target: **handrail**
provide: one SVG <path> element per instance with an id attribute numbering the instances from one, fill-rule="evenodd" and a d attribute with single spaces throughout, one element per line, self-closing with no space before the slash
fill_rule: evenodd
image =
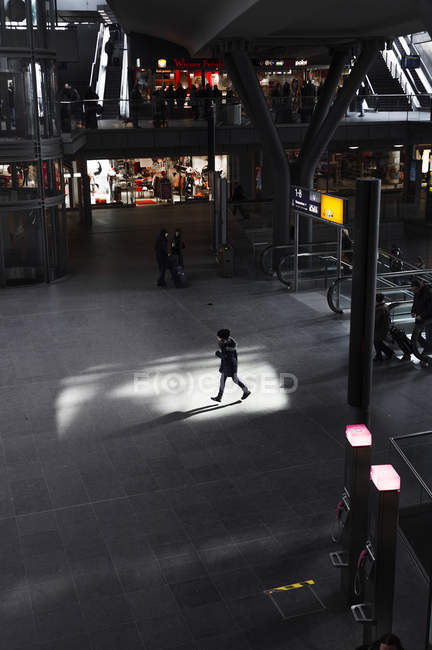
<path id="1" fill-rule="evenodd" d="M 397 443 L 396 440 L 406 439 L 419 436 L 428 435 L 432 434 L 431 430 L 426 432 L 421 432 L 413 434 L 408 434 L 403 436 L 393 437 L 389 438 L 391 444 L 407 466 L 413 474 L 415 478 L 420 484 L 429 497 L 432 499 L 432 491 L 419 474 L 405 454 Z"/>
<path id="2" fill-rule="evenodd" d="M 289 243 L 282 245 L 276 245 L 270 244 L 261 251 L 260 256 L 260 267 L 264 274 L 271 276 L 273 275 L 273 270 L 269 271 L 266 269 L 264 262 L 265 257 L 271 250 L 275 250 L 285 248 L 290 248 L 295 249 L 295 243 Z M 312 248 L 318 246 L 332 246 L 334 250 L 336 243 L 333 241 L 326 241 L 322 242 L 300 242 L 299 247 L 305 247 Z M 352 252 L 351 250 L 344 250 L 343 253 Z M 323 255 L 326 251 L 322 251 Z"/>
<path id="3" fill-rule="evenodd" d="M 327 302 L 331 310 L 335 313 L 339 314 L 343 314 L 345 312 L 340 308 L 336 308 L 333 302 L 332 296 L 336 289 L 336 286 L 346 280 L 352 280 L 352 275 L 345 275 L 334 280 L 329 287 L 327 293 Z M 377 280 L 383 279 L 387 279 L 391 277 L 398 277 L 401 275 L 408 275 L 412 276 L 414 274 L 410 271 L 406 272 L 402 271 L 400 272 L 386 273 L 377 275 Z M 391 285 L 387 288 L 396 292 L 409 291 L 413 288 L 411 284 L 409 285 Z"/>
<path id="4" fill-rule="evenodd" d="M 333 261 L 335 265 L 338 265 L 338 260 L 336 256 L 330 252 L 326 253 L 325 251 L 320 251 L 318 252 L 306 252 L 297 254 L 297 258 L 303 257 L 306 258 L 318 257 L 324 260 L 329 260 Z M 295 257 L 293 253 L 292 255 L 282 257 L 279 262 L 277 269 L 277 276 L 280 282 L 291 289 L 293 288 L 291 282 L 284 279 L 282 275 L 282 265 L 287 259 Z M 342 267 L 347 267 L 351 269 L 351 265 L 341 260 L 339 265 Z M 324 276 L 326 281 L 327 281 L 327 276 Z M 328 270 L 326 266 L 326 271 Z"/>
<path id="5" fill-rule="evenodd" d="M 407 300 L 409 301 L 399 301 L 390 303 L 387 307 L 387 308 L 389 311 L 390 312 L 394 310 L 394 309 L 403 305 L 411 305 L 412 307 L 412 300 Z M 410 312 L 411 314 L 411 309 Z"/>

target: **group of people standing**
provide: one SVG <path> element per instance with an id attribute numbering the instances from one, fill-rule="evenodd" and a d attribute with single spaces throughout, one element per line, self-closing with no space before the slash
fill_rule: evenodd
<path id="1" fill-rule="evenodd" d="M 184 108 L 188 95 L 188 91 L 179 83 L 176 88 L 171 84 L 155 90 L 152 94 L 153 114 L 154 123 L 156 127 L 168 127 L 167 119 L 184 118 Z M 222 103 L 222 92 L 216 84 L 212 86 L 208 83 L 199 87 L 193 84 L 189 87 L 189 100 L 194 120 L 205 119 L 208 115 L 212 101 L 218 106 Z M 142 91 L 142 82 L 137 82 L 132 89 L 130 97 L 130 104 L 132 121 L 135 128 L 139 128 L 139 121 L 142 117 L 145 100 Z M 226 93 L 226 102 L 231 103 L 233 99 L 233 93 L 230 87 Z"/>
<path id="2" fill-rule="evenodd" d="M 73 119 L 78 123 L 84 122 L 85 128 L 94 129 L 98 128 L 97 116 L 102 114 L 102 107 L 98 102 L 99 98 L 97 93 L 89 86 L 86 90 L 83 99 L 76 88 L 74 88 L 70 82 L 66 82 L 59 93 L 60 108 L 62 131 L 69 132 L 71 128 L 71 123 Z"/>
<path id="3" fill-rule="evenodd" d="M 185 247 L 181 229 L 177 228 L 173 236 L 169 246 L 169 233 L 164 227 L 160 232 L 155 244 L 156 257 L 159 269 L 159 275 L 157 285 L 161 287 L 167 287 L 165 276 L 168 270 L 171 274 L 172 280 L 177 289 L 183 286 L 180 275 L 184 274 L 184 262 L 183 251 Z"/>
<path id="4" fill-rule="evenodd" d="M 304 81 L 301 86 L 296 78 L 293 78 L 291 84 L 287 81 L 283 84 L 277 83 L 272 90 L 270 94 L 271 98 L 271 106 L 274 113 L 276 122 L 287 121 L 300 122 L 309 122 L 315 105 L 316 99 L 320 93 L 322 85 L 316 87 L 310 80 Z"/>

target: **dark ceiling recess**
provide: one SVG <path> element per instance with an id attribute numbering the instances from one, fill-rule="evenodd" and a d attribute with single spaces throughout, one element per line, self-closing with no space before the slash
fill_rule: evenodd
<path id="1" fill-rule="evenodd" d="M 108 0 L 110 6 L 125 30 L 137 32 L 171 41 L 187 49 L 190 55 L 206 53 L 219 39 L 228 40 L 242 39 L 254 44 L 271 46 L 271 40 L 276 44 L 298 46 L 324 44 L 330 46 L 344 41 L 350 43 L 366 38 L 387 39 L 403 34 L 414 33 L 424 30 L 424 24 L 412 0 L 363 0 L 359 2 L 347 2 L 343 0 L 328 0 L 323 4 L 321 0 L 304 0 L 300 2 L 289 2 L 282 0 L 192 0 L 183 3 L 176 0 L 165 0 L 161 5 L 160 0 Z"/>

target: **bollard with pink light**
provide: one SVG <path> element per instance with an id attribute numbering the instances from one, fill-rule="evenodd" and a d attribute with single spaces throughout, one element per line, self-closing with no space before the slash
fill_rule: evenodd
<path id="1" fill-rule="evenodd" d="M 392 465 L 373 465 L 370 469 L 369 514 L 368 530 L 365 545 L 358 559 L 358 568 L 355 580 L 355 589 L 362 598 L 362 602 L 354 604 L 350 607 L 356 622 L 363 624 L 363 644 L 369 644 L 374 639 L 392 630 L 396 555 L 399 508 L 400 477 Z"/>
<path id="2" fill-rule="evenodd" d="M 368 505 L 370 474 L 372 437 L 370 432 L 364 424 L 346 425 L 345 462 L 345 469 L 344 486 L 340 500 L 337 506 L 335 528 L 332 538 L 334 542 L 340 545 L 341 550 L 330 553 L 331 564 L 341 570 L 341 591 L 347 607 L 361 600 L 361 595 L 355 593 L 354 585 L 357 568 L 357 561 L 367 539 L 368 525 Z"/>

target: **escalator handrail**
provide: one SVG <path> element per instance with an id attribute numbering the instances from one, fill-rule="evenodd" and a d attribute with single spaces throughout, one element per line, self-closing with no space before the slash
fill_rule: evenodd
<path id="1" fill-rule="evenodd" d="M 294 246 L 293 242 L 285 245 L 275 245 L 271 244 L 267 246 L 261 251 L 260 256 L 260 260 L 259 265 L 263 273 L 268 276 L 273 276 L 273 270 L 267 272 L 264 262 L 264 256 L 272 250 L 276 250 L 284 248 L 289 248 Z"/>
<path id="2" fill-rule="evenodd" d="M 330 309 L 335 313 L 339 314 L 343 314 L 344 310 L 336 308 L 336 307 L 333 301 L 333 295 L 337 284 L 342 282 L 346 280 L 352 280 L 352 275 L 346 275 L 339 278 L 335 279 L 330 285 L 327 291 L 327 302 Z M 388 287 L 390 289 L 394 289 L 397 291 L 409 291 L 413 289 L 413 285 L 393 285 Z M 397 273 L 390 274 L 381 274 L 377 275 L 377 280 L 381 279 L 384 276 L 388 277 L 389 276 L 400 275 Z"/>
<path id="3" fill-rule="evenodd" d="M 270 250 L 275 249 L 273 250 L 284 248 L 294 248 L 295 244 L 292 242 L 285 244 L 281 245 L 277 245 L 269 244 L 261 251 L 260 256 L 260 266 L 264 273 L 266 273 L 263 265 L 263 261 L 264 255 L 268 253 Z M 331 246 L 335 247 L 335 241 L 325 241 L 323 242 L 305 242 L 299 243 L 299 247 L 307 246 L 311 247 L 318 246 Z M 342 252 L 353 252 L 350 250 L 344 251 Z"/>
<path id="4" fill-rule="evenodd" d="M 277 271 L 277 276 L 280 282 L 286 286 L 291 290 L 293 289 L 293 283 L 284 279 L 282 275 L 282 271 L 281 267 L 285 261 L 294 256 L 290 255 L 291 256 L 285 256 L 281 258 L 278 264 Z M 335 262 L 336 266 L 338 262 L 336 257 L 322 252 L 322 251 L 314 253 L 299 253 L 297 257 L 316 257 L 324 259 L 326 258 L 332 258 Z M 341 261 L 341 266 L 351 267 L 348 263 Z"/>
<path id="5" fill-rule="evenodd" d="M 412 306 L 412 300 L 407 300 L 409 301 L 401 301 L 393 302 L 387 305 L 387 307 L 389 311 L 390 312 L 397 307 L 401 306 L 402 305 L 408 305 L 408 304 Z M 410 312 L 411 314 L 411 310 L 410 308 Z"/>
<path id="6" fill-rule="evenodd" d="M 342 314 L 345 312 L 339 307 L 338 309 L 335 305 L 333 301 L 333 294 L 335 289 L 337 285 L 341 283 L 345 280 L 352 280 L 352 275 L 345 275 L 338 278 L 331 283 L 327 291 L 327 302 L 330 310 L 337 314 Z"/>

